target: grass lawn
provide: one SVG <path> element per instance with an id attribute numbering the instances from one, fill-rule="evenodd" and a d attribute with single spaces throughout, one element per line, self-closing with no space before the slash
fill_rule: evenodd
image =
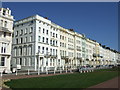
<path id="1" fill-rule="evenodd" d="M 62 75 L 51 76 L 45 77 L 30 78 L 22 79 L 12 80 L 8 82 L 4 83 L 9 86 L 11 87 L 9 88 L 86 88 L 94 85 L 105 81 L 113 78 L 117 76 L 118 76 L 118 72 L 100 72 L 102 71 L 98 72 L 84 73 L 81 74 L 79 73 L 68 74 Z"/>

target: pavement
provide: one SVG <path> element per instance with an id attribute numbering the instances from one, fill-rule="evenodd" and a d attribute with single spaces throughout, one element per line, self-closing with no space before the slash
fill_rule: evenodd
<path id="1" fill-rule="evenodd" d="M 94 86 L 88 87 L 91 88 L 95 88 L 93 89 L 102 88 L 103 89 L 104 88 L 105 89 L 110 88 L 108 89 L 113 89 L 114 90 L 115 89 L 120 90 L 120 84 L 119 86 L 120 76 L 118 77 L 116 77 L 112 79 L 101 83 Z"/>
<path id="2" fill-rule="evenodd" d="M 9 75 L 9 76 L 3 77 L 4 80 L 6 80 L 6 79 L 22 79 L 22 78 L 32 78 L 32 77 L 46 77 L 46 76 L 54 76 L 54 75 L 66 74 L 66 73 L 57 73 L 57 74 L 42 74 L 42 75 Z M 68 73 L 67 74 L 68 74 Z"/>

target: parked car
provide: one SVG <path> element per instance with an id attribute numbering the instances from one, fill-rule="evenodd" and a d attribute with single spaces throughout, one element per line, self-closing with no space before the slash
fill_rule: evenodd
<path id="1" fill-rule="evenodd" d="M 96 65 L 96 68 L 100 68 L 100 65 Z"/>
<path id="2" fill-rule="evenodd" d="M 82 66 L 80 67 L 79 68 L 79 72 L 82 71 L 89 71 L 95 69 L 91 66 Z"/>
<path id="3" fill-rule="evenodd" d="M 120 64 L 116 65 L 119 67 L 120 67 Z"/>
<path id="4" fill-rule="evenodd" d="M 98 65 L 94 68 L 99 69 L 101 69 L 105 67 L 102 65 Z"/>
<path id="5" fill-rule="evenodd" d="M 115 66 L 113 65 L 109 65 L 109 68 L 113 68 Z"/>

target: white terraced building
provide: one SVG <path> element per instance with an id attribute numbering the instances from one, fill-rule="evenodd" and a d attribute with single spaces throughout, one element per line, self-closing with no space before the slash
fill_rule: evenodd
<path id="1" fill-rule="evenodd" d="M 10 73 L 11 72 L 10 67 L 11 58 L 11 54 L 12 40 L 13 26 L 13 22 L 14 20 L 12 15 L 11 14 L 11 10 L 8 9 L 10 8 L 4 9 L 6 8 L 0 8 L 0 72 Z"/>
<path id="2" fill-rule="evenodd" d="M 106 47 L 104 47 L 94 40 L 89 39 L 84 35 L 73 31 L 75 30 L 71 29 L 66 29 L 62 27 L 51 22 L 48 18 L 44 18 L 38 15 L 33 15 L 35 16 L 28 17 L 21 20 L 15 22 L 14 27 L 14 32 L 12 50 L 12 60 L 11 65 L 12 63 L 12 68 L 16 68 L 23 70 L 28 70 L 28 69 L 37 71 L 39 67 L 41 71 L 42 71 L 50 69 L 51 70 L 60 68 L 65 69 L 65 67 L 70 68 L 77 68 L 78 66 L 89 65 L 97 66 L 98 65 L 115 65 L 119 60 L 119 56 L 118 58 L 119 52 L 115 52 L 115 51 Z"/>
<path id="3" fill-rule="evenodd" d="M 22 20 L 16 21 L 14 25 L 14 33 L 13 42 L 12 65 L 13 68 L 16 67 L 20 68 L 20 66 L 22 70 L 28 70 L 26 69 L 37 70 L 39 68 L 41 68 L 42 71 L 48 69 L 54 69 L 54 66 L 56 70 L 57 66 L 61 66 L 60 55 L 58 48 L 59 44 L 59 32 L 55 24 L 51 22 L 51 21 L 44 18 L 40 16 L 36 15 L 34 16 L 33 16 L 26 18 Z"/>

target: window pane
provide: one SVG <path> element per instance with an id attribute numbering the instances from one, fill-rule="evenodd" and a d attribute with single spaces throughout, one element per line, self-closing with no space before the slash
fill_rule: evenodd
<path id="1" fill-rule="evenodd" d="M 1 57 L 0 67 L 1 66 L 5 66 L 5 57 Z"/>

